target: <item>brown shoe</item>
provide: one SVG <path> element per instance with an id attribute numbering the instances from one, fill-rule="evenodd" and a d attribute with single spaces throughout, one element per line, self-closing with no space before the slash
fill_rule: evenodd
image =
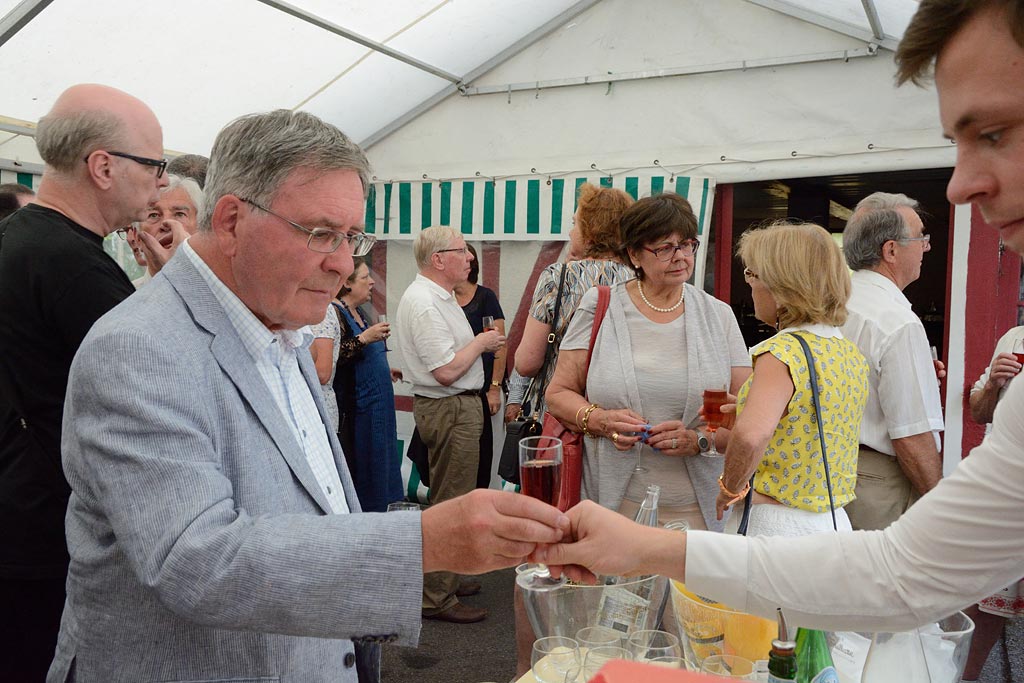
<path id="1" fill-rule="evenodd" d="M 481 592 L 482 588 L 482 583 L 478 580 L 469 578 L 462 579 L 456 592 L 456 596 L 461 598 L 475 595 Z"/>
<path id="2" fill-rule="evenodd" d="M 475 623 L 484 620 L 488 614 L 487 609 L 471 607 L 462 603 L 457 603 L 449 608 L 440 612 L 430 615 L 423 615 L 423 618 L 442 621 L 459 624 Z"/>

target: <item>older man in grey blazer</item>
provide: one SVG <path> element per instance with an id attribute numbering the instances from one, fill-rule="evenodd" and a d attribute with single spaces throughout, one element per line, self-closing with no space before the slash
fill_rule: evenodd
<path id="1" fill-rule="evenodd" d="M 214 146 L 200 228 L 150 284 L 100 320 L 86 337 L 72 367 L 64 422 L 63 463 L 72 491 L 66 524 L 71 561 L 67 601 L 50 681 L 356 681 L 353 641 L 418 641 L 423 572 L 441 570 L 476 573 L 521 562 L 537 545 L 559 539 L 568 522 L 557 510 L 523 496 L 481 490 L 417 513 L 361 514 L 340 447 L 326 419 L 305 325 L 316 323 L 352 267 L 352 255 L 367 252 L 373 240 L 362 232 L 368 169 L 363 152 L 337 129 L 310 115 L 283 111 L 241 118 L 223 129 Z"/>

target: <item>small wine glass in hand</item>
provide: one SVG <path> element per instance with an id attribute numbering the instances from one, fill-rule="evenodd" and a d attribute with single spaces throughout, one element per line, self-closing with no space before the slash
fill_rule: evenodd
<path id="1" fill-rule="evenodd" d="M 388 323 L 388 315 L 379 315 L 377 319 L 378 323 Z M 387 344 L 387 337 L 391 335 L 388 333 L 385 337 L 384 344 L 385 342 L 385 351 L 391 351 Z"/>
<path id="2" fill-rule="evenodd" d="M 482 316 L 482 327 L 484 332 L 493 331 L 497 330 L 494 320 L 494 316 Z"/>
<path id="3" fill-rule="evenodd" d="M 519 445 L 519 461 L 522 493 L 551 505 L 557 504 L 561 486 L 562 448 L 562 440 L 544 435 L 521 439 Z M 525 590 L 544 591 L 552 590 L 565 584 L 564 576 L 558 579 L 552 577 L 546 565 L 538 564 L 535 569 L 526 571 L 517 576 L 517 584 Z"/>
<path id="4" fill-rule="evenodd" d="M 708 434 L 709 449 L 701 455 L 708 457 L 716 457 L 722 455 L 716 448 L 715 439 L 715 433 L 721 425 L 723 418 L 721 408 L 727 399 L 727 391 L 723 389 L 705 389 L 703 393 L 703 408 L 705 423 L 705 430 Z"/>

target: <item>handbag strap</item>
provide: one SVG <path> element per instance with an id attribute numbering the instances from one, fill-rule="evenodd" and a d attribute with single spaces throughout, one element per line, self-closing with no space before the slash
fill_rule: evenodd
<path id="1" fill-rule="evenodd" d="M 793 334 L 800 344 L 807 360 L 813 403 L 815 411 L 823 465 L 830 507 L 834 530 L 838 530 L 835 513 L 835 508 L 825 441 L 820 402 L 819 388 L 812 353 L 806 340 L 799 335 Z"/>
<path id="2" fill-rule="evenodd" d="M 812 394 L 812 400 L 815 411 L 817 425 L 830 509 L 834 530 L 838 530 L 826 448 L 820 403 L 819 388 L 812 353 L 806 340 L 799 335 L 791 333 L 801 345 L 808 365 L 809 373 L 809 378 Z M 744 500 L 744 507 L 737 533 L 741 535 L 746 535 L 748 525 L 753 493 L 753 478 L 751 478 L 751 486 Z"/>
<path id="3" fill-rule="evenodd" d="M 589 372 L 589 367 L 593 353 L 595 342 L 601 325 L 609 307 L 610 299 L 610 287 L 605 285 L 599 285 L 595 287 L 598 291 L 598 299 L 595 311 L 585 368 L 585 377 Z"/>

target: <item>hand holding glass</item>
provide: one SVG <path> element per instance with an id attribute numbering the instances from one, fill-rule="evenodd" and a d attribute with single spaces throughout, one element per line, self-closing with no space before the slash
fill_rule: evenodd
<path id="1" fill-rule="evenodd" d="M 497 330 L 494 320 L 494 316 L 482 316 L 482 326 L 484 332 Z"/>
<path id="2" fill-rule="evenodd" d="M 715 433 L 722 423 L 723 418 L 721 408 L 727 399 L 727 391 L 723 389 L 705 389 L 703 393 L 703 411 L 706 424 L 704 429 L 708 433 L 709 449 L 701 455 L 708 457 L 714 457 L 722 455 L 717 449 L 715 442 Z"/>
<path id="3" fill-rule="evenodd" d="M 561 439 L 545 436 L 523 438 L 519 444 L 519 459 L 522 493 L 551 505 L 557 504 L 561 486 L 562 444 Z M 552 577 L 546 565 L 539 564 L 531 571 L 527 571 L 517 576 L 517 584 L 525 590 L 543 591 L 552 590 L 561 586 L 566 582 L 564 576 L 557 579 Z"/>

